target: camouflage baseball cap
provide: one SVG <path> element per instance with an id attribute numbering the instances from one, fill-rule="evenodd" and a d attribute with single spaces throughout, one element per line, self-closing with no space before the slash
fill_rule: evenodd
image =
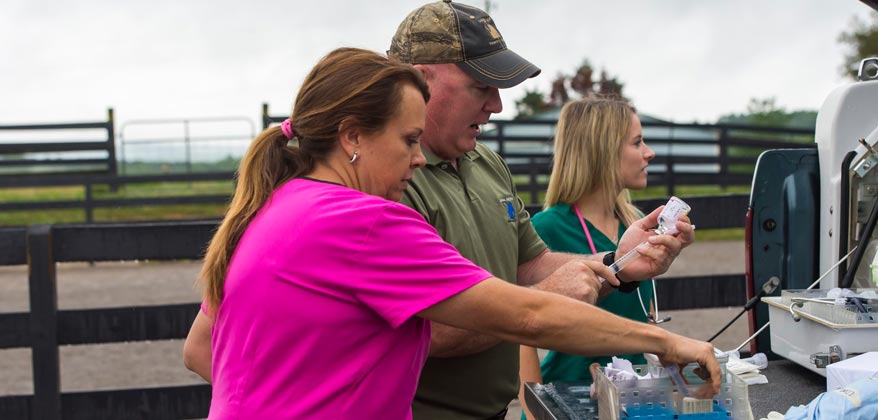
<path id="1" fill-rule="evenodd" d="M 474 7 L 443 0 L 422 6 L 409 14 L 399 26 L 387 52 L 388 56 L 410 64 L 455 63 L 474 78 L 491 86 L 502 88 L 512 87 L 540 73 L 540 69 L 508 48 L 492 19 L 486 12 Z"/>

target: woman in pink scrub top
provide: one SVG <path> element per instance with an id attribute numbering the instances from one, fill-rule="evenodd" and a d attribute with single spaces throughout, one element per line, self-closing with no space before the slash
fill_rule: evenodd
<path id="1" fill-rule="evenodd" d="M 308 75 L 298 93 L 290 120 L 264 131 L 253 141 L 239 168 L 237 187 L 228 212 L 209 246 L 200 278 L 205 287 L 204 301 L 185 345 L 185 364 L 214 385 L 209 419 L 374 419 L 408 419 L 420 372 L 430 349 L 430 320 L 494 335 L 508 341 L 588 355 L 645 352 L 657 353 L 665 363 L 699 362 L 712 375 L 705 392 L 719 391 L 719 370 L 710 345 L 612 315 L 593 306 L 569 298 L 508 284 L 461 257 L 417 212 L 397 203 L 416 169 L 426 164 L 418 143 L 424 127 L 429 90 L 418 70 L 365 50 L 341 48 L 324 57 Z M 576 261 L 583 276 L 600 276 L 615 284 L 619 281 L 600 262 Z"/>

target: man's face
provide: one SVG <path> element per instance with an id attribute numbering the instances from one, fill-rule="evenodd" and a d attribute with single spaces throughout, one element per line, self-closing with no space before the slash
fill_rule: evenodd
<path id="1" fill-rule="evenodd" d="M 475 148 L 477 138 L 480 133 L 480 126 L 487 123 L 491 115 L 503 111 L 498 88 L 489 86 L 477 81 L 454 64 L 436 64 L 434 65 L 419 65 L 425 75 L 431 94 L 427 107 L 425 131 L 421 139 L 423 147 L 443 159 L 453 161 Z"/>

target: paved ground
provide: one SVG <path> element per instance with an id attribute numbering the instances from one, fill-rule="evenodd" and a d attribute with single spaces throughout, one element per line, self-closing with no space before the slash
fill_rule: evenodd
<path id="1" fill-rule="evenodd" d="M 142 262 L 125 263 L 61 264 L 58 270 L 58 297 L 60 309 L 108 307 L 194 302 L 199 300 L 200 293 L 192 287 L 201 265 L 193 262 L 146 263 Z M 184 369 L 181 362 L 182 340 L 164 340 L 160 341 L 95 345 L 62 346 L 60 350 L 62 391 L 73 391 L 195 383 L 201 379 Z M 0 350 L 0 394 L 32 394 L 30 349 Z M 0 267 L 0 312 L 22 312 L 28 310 L 27 279 L 26 267 Z"/>
<path id="2" fill-rule="evenodd" d="M 125 262 L 127 263 L 63 264 L 58 269 L 59 308 L 63 309 L 194 302 L 198 301 L 200 294 L 192 285 L 201 265 L 196 262 Z M 151 342 L 72 346 L 64 346 L 60 349 L 61 365 L 61 386 L 63 391 L 74 391 L 196 383 L 201 380 L 181 366 L 182 339 Z M 736 241 L 697 243 L 684 251 L 667 276 L 734 273 L 743 273 L 743 243 Z M 738 312 L 741 308 L 718 308 L 707 310 L 671 311 L 673 321 L 662 325 L 670 330 L 699 339 L 707 339 Z M 0 395 L 32 394 L 30 350 L 25 349 L 0 350 Z M 0 312 L 20 312 L 28 310 L 26 267 L 0 267 Z M 718 347 L 724 349 L 734 348 L 747 337 L 746 321 L 744 316 L 715 342 Z M 518 419 L 519 411 L 515 402 L 507 419 Z"/>

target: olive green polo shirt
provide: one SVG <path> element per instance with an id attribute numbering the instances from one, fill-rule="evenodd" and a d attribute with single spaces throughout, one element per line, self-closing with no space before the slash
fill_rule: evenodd
<path id="1" fill-rule="evenodd" d="M 413 179 L 403 197 L 402 202 L 422 214 L 445 240 L 457 248 L 461 255 L 500 278 L 516 284 L 517 266 L 534 258 L 547 249 L 531 225 L 530 218 L 517 194 L 509 168 L 500 157 L 486 146 L 478 144 L 476 148 L 458 160 L 458 168 L 423 149 L 427 166 L 415 172 Z M 414 419 L 484 419 L 502 410 L 518 394 L 518 344 L 502 343 L 479 354 L 453 358 L 429 358 L 423 370 L 413 405 Z"/>

